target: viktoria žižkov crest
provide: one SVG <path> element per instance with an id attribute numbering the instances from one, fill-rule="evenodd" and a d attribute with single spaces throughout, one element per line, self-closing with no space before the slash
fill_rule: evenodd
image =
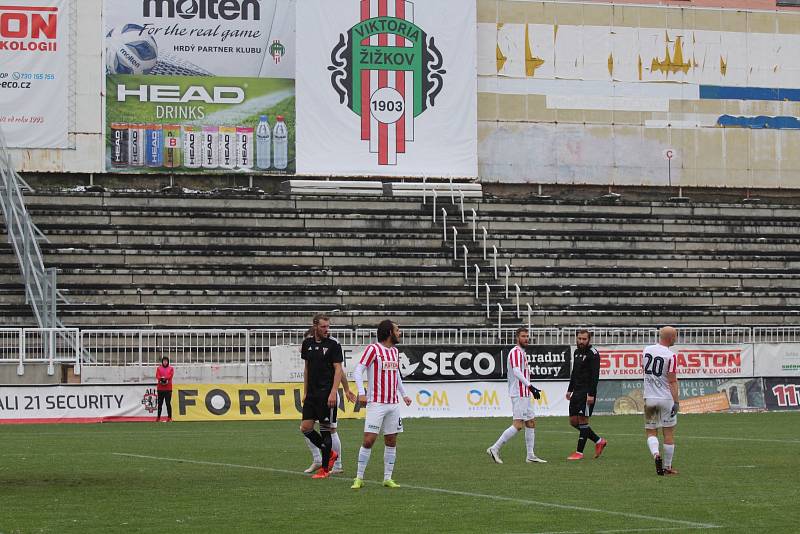
<path id="1" fill-rule="evenodd" d="M 347 105 L 361 120 L 361 140 L 369 142 L 370 153 L 378 153 L 378 165 L 397 165 L 397 154 L 405 154 L 407 143 L 414 141 L 414 119 L 436 104 L 436 99 L 443 87 L 445 70 L 442 55 L 435 45 L 435 39 L 414 23 L 414 4 L 403 0 L 361 0 L 361 21 L 341 35 L 331 54 L 331 84 L 339 96 L 341 104 Z"/>

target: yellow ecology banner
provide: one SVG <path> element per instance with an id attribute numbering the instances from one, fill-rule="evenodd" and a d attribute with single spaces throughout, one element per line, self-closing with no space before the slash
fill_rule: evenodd
<path id="1" fill-rule="evenodd" d="M 262 420 L 300 420 L 302 412 L 303 385 L 295 383 L 271 383 L 267 384 L 198 384 L 176 385 L 173 394 L 172 403 L 174 420 L 179 421 Z M 338 418 L 364 418 L 365 411 L 346 400 L 340 387 L 338 405 Z"/>

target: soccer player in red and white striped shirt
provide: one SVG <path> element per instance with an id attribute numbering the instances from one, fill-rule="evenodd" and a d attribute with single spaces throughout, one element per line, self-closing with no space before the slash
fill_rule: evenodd
<path id="1" fill-rule="evenodd" d="M 505 430 L 494 444 L 485 451 L 498 465 L 503 463 L 499 454 L 500 448 L 524 427 L 527 453 L 526 462 L 531 463 L 546 463 L 546 461 L 536 456 L 534 452 L 535 436 L 535 416 L 531 401 L 531 394 L 535 399 L 540 399 L 540 390 L 534 387 L 529 380 L 530 374 L 525 347 L 528 343 L 529 333 L 528 329 L 523 327 L 516 330 L 517 343 L 509 353 L 507 362 L 508 386 L 513 408 L 513 418 L 512 425 Z"/>
<path id="2" fill-rule="evenodd" d="M 357 474 L 351 489 L 359 489 L 363 487 L 363 478 L 371 453 L 371 449 L 379 433 L 383 432 L 385 445 L 384 460 L 384 486 L 392 489 L 400 486 L 391 479 L 396 457 L 397 434 L 403 431 L 399 408 L 399 401 L 401 397 L 407 406 L 411 404 L 411 399 L 407 396 L 403 387 L 399 363 L 399 354 L 396 346 L 399 341 L 400 327 L 388 319 L 378 324 L 377 333 L 378 342 L 367 347 L 354 371 L 354 379 L 359 392 L 358 402 L 367 407 L 363 444 L 359 452 Z M 363 390 L 363 374 L 367 372 L 368 390 Z"/>

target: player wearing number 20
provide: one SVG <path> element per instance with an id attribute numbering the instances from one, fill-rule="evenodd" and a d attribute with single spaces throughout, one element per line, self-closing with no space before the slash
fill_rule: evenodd
<path id="1" fill-rule="evenodd" d="M 657 475 L 676 475 L 677 471 L 671 467 L 674 453 L 674 429 L 677 423 L 677 415 L 679 407 L 679 394 L 676 370 L 676 354 L 670 350 L 677 338 L 677 330 L 671 327 L 664 327 L 659 332 L 659 343 L 645 348 L 642 355 L 642 365 L 644 374 L 645 426 L 648 447 L 655 461 Z M 658 428 L 662 429 L 664 441 L 663 459 L 659 451 Z"/>

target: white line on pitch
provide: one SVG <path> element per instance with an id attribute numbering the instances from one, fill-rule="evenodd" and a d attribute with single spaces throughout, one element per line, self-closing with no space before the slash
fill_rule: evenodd
<path id="1" fill-rule="evenodd" d="M 705 436 L 698 436 L 679 434 L 677 439 L 695 439 L 721 441 L 739 441 L 758 442 L 781 443 L 800 443 L 800 440 L 784 439 L 749 438 L 743 437 L 727 437 Z M 641 434 L 625 433 L 609 433 L 603 435 L 614 436 L 641 437 L 645 436 L 643 431 Z M 577 435 L 577 431 L 559 430 L 547 430 L 543 429 L 539 432 L 552 433 L 574 434 Z"/>
<path id="2" fill-rule="evenodd" d="M 676 524 L 691 528 L 702 529 L 721 528 L 717 525 L 659 517 L 625 512 L 621 512 L 569 505 L 494 495 L 403 484 L 404 488 L 428 492 L 477 498 L 559 509 L 595 513 Z M 297 475 L 307 477 L 305 473 L 298 471 L 267 467 L 196 460 L 114 452 L 113 455 L 124 457 L 214 466 L 272 472 L 286 474 Z M 342 480 L 350 480 L 342 477 L 331 477 Z M 372 484 L 371 480 L 364 482 Z"/>
<path id="3" fill-rule="evenodd" d="M 528 533 L 526 532 L 516 532 L 504 533 L 507 534 L 585 534 L 589 532 L 596 534 L 632 533 L 641 532 L 652 532 L 657 531 L 659 532 L 681 530 L 698 530 L 703 529 L 722 528 L 717 526 L 702 526 L 694 527 L 682 526 L 680 527 L 641 528 L 627 529 L 595 530 L 596 531 L 557 531 L 535 532 Z"/>

